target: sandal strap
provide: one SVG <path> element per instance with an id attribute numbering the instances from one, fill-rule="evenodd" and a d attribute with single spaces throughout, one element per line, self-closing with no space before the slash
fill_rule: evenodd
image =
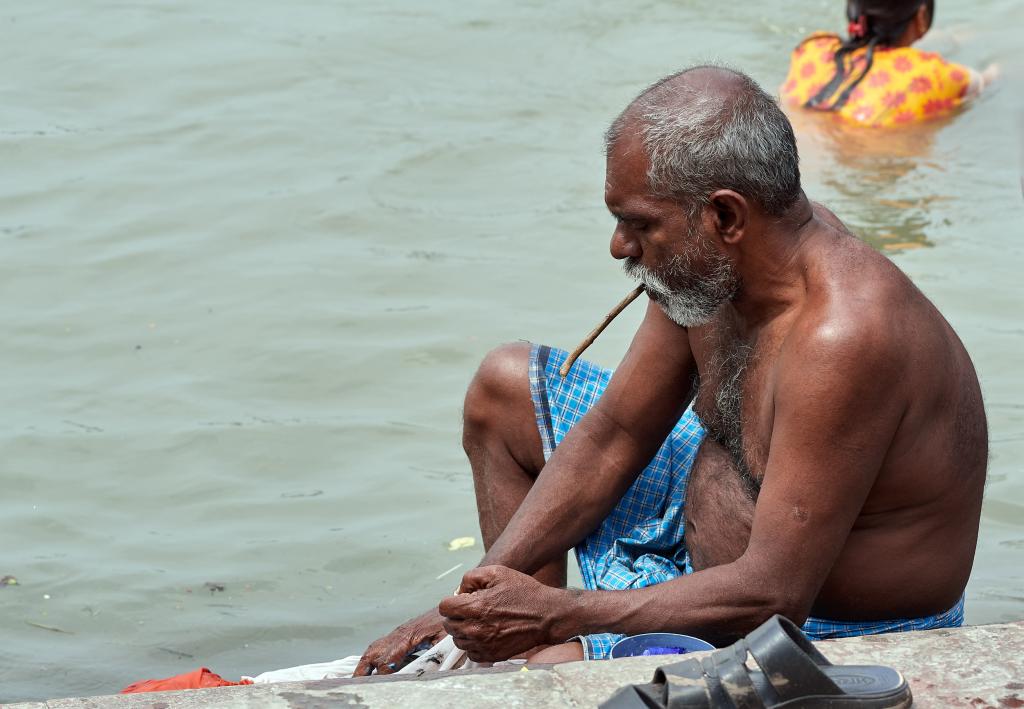
<path id="1" fill-rule="evenodd" d="M 782 701 L 810 695 L 823 696 L 834 696 L 844 694 L 819 668 L 832 665 L 813 645 L 791 621 L 779 615 L 775 616 L 749 634 L 746 639 L 747 648 Z"/>
<path id="2" fill-rule="evenodd" d="M 657 668 L 653 680 L 654 684 L 663 684 L 664 697 L 663 704 L 667 709 L 710 709 L 715 706 L 701 662 L 695 658 Z"/>
<path id="3" fill-rule="evenodd" d="M 707 708 L 764 709 L 765 705 L 755 689 L 745 664 L 747 649 L 745 644 L 741 641 L 733 646 L 713 653 L 700 659 L 695 658 L 657 668 L 652 685 L 663 687 L 663 705 L 669 709 L 703 709 Z"/>
<path id="4" fill-rule="evenodd" d="M 713 662 L 719 682 L 735 709 L 765 709 L 764 699 L 758 693 L 754 686 L 745 663 L 747 658 L 748 650 L 746 642 L 742 640 L 733 645 L 715 652 L 708 658 Z"/>
<path id="5" fill-rule="evenodd" d="M 733 703 L 730 695 L 727 691 L 720 678 L 718 668 L 713 657 L 709 655 L 700 660 L 708 689 L 708 693 L 713 707 L 732 707 Z"/>

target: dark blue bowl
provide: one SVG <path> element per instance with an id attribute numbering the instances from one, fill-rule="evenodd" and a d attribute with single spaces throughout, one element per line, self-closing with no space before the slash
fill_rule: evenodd
<path id="1" fill-rule="evenodd" d="M 648 655 L 681 654 L 700 651 L 715 650 L 714 646 L 703 640 L 687 635 L 671 633 L 648 633 L 624 638 L 616 643 L 611 649 L 611 658 L 634 657 Z"/>

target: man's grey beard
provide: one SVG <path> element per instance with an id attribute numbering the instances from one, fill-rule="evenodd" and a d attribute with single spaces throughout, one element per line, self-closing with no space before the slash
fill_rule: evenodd
<path id="1" fill-rule="evenodd" d="M 651 298 L 655 300 L 669 319 L 684 327 L 697 327 L 708 323 L 723 303 L 733 298 L 738 291 L 739 281 L 727 258 L 717 252 L 708 253 L 707 258 L 712 267 L 708 276 L 700 277 L 694 273 L 689 259 L 678 254 L 674 255 L 665 266 L 657 271 L 644 266 L 630 256 L 624 260 L 623 267 L 628 276 L 643 283 Z"/>

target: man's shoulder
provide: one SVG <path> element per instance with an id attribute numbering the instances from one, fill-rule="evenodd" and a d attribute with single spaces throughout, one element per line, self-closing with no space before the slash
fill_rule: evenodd
<path id="1" fill-rule="evenodd" d="M 806 307 L 797 317 L 783 342 L 775 367 L 774 379 L 776 402 L 794 399 L 807 404 L 807 396 L 828 406 L 845 406 L 852 398 L 885 399 L 894 405 L 907 404 L 910 394 L 905 384 L 914 356 L 882 308 L 866 304 L 858 308 L 841 298 L 825 307 Z"/>
<path id="2" fill-rule="evenodd" d="M 920 311 L 927 302 L 924 296 L 890 260 L 851 236 L 832 245 L 821 263 L 808 274 L 809 284 L 807 297 L 786 339 L 787 349 L 796 356 L 825 357 L 832 361 L 845 363 L 856 369 L 901 357 L 906 351 L 906 336 L 907 310 Z"/>
<path id="3" fill-rule="evenodd" d="M 892 315 L 909 306 L 927 303 L 927 299 L 904 272 L 889 258 L 857 237 L 830 211 L 820 205 L 816 205 L 815 214 L 823 224 L 818 234 L 817 243 L 809 260 L 808 276 L 808 312 L 819 317 L 828 318 L 842 317 L 853 325 L 882 325 L 892 320 Z"/>
<path id="4" fill-rule="evenodd" d="M 890 358 L 902 349 L 898 328 L 894 327 L 893 320 L 879 303 L 863 299 L 858 305 L 853 298 L 842 296 L 835 299 L 826 306 L 819 307 L 811 306 L 803 309 L 786 338 L 785 351 L 797 357 L 811 357 L 824 359 L 835 364 L 860 365 L 880 359 Z"/>

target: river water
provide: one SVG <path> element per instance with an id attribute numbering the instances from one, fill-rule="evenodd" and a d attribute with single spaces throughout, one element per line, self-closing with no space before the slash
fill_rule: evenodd
<path id="1" fill-rule="evenodd" d="M 113 692 L 132 681 L 207 666 L 228 677 L 344 656 L 448 593 L 481 549 L 447 550 L 450 539 L 477 533 L 470 474 L 459 444 L 461 396 L 483 353 L 499 342 L 524 338 L 571 348 L 630 286 L 606 251 L 612 224 L 602 205 L 604 126 L 642 85 L 693 62 L 720 58 L 775 89 L 784 77 L 789 49 L 811 29 L 842 27 L 841 1 L 745 3 L 728 9 L 692 0 L 518 2 L 434 0 L 250 2 L 38 0 L 0 7 L 0 273 L 3 391 L 0 419 L 0 576 L 14 575 L 20 585 L 0 587 L 0 701 Z M 800 121 L 806 189 L 905 269 L 957 327 L 979 369 L 990 417 L 992 456 L 980 547 L 967 599 L 971 624 L 1024 618 L 1024 388 L 1022 384 L 1020 83 L 1011 79 L 954 120 L 883 143 Z M 1016 0 L 941 3 L 934 46 L 964 64 L 1000 61 L 1012 76 L 1023 15 Z M 614 366 L 643 310 L 635 305 L 594 346 L 593 358 Z"/>

